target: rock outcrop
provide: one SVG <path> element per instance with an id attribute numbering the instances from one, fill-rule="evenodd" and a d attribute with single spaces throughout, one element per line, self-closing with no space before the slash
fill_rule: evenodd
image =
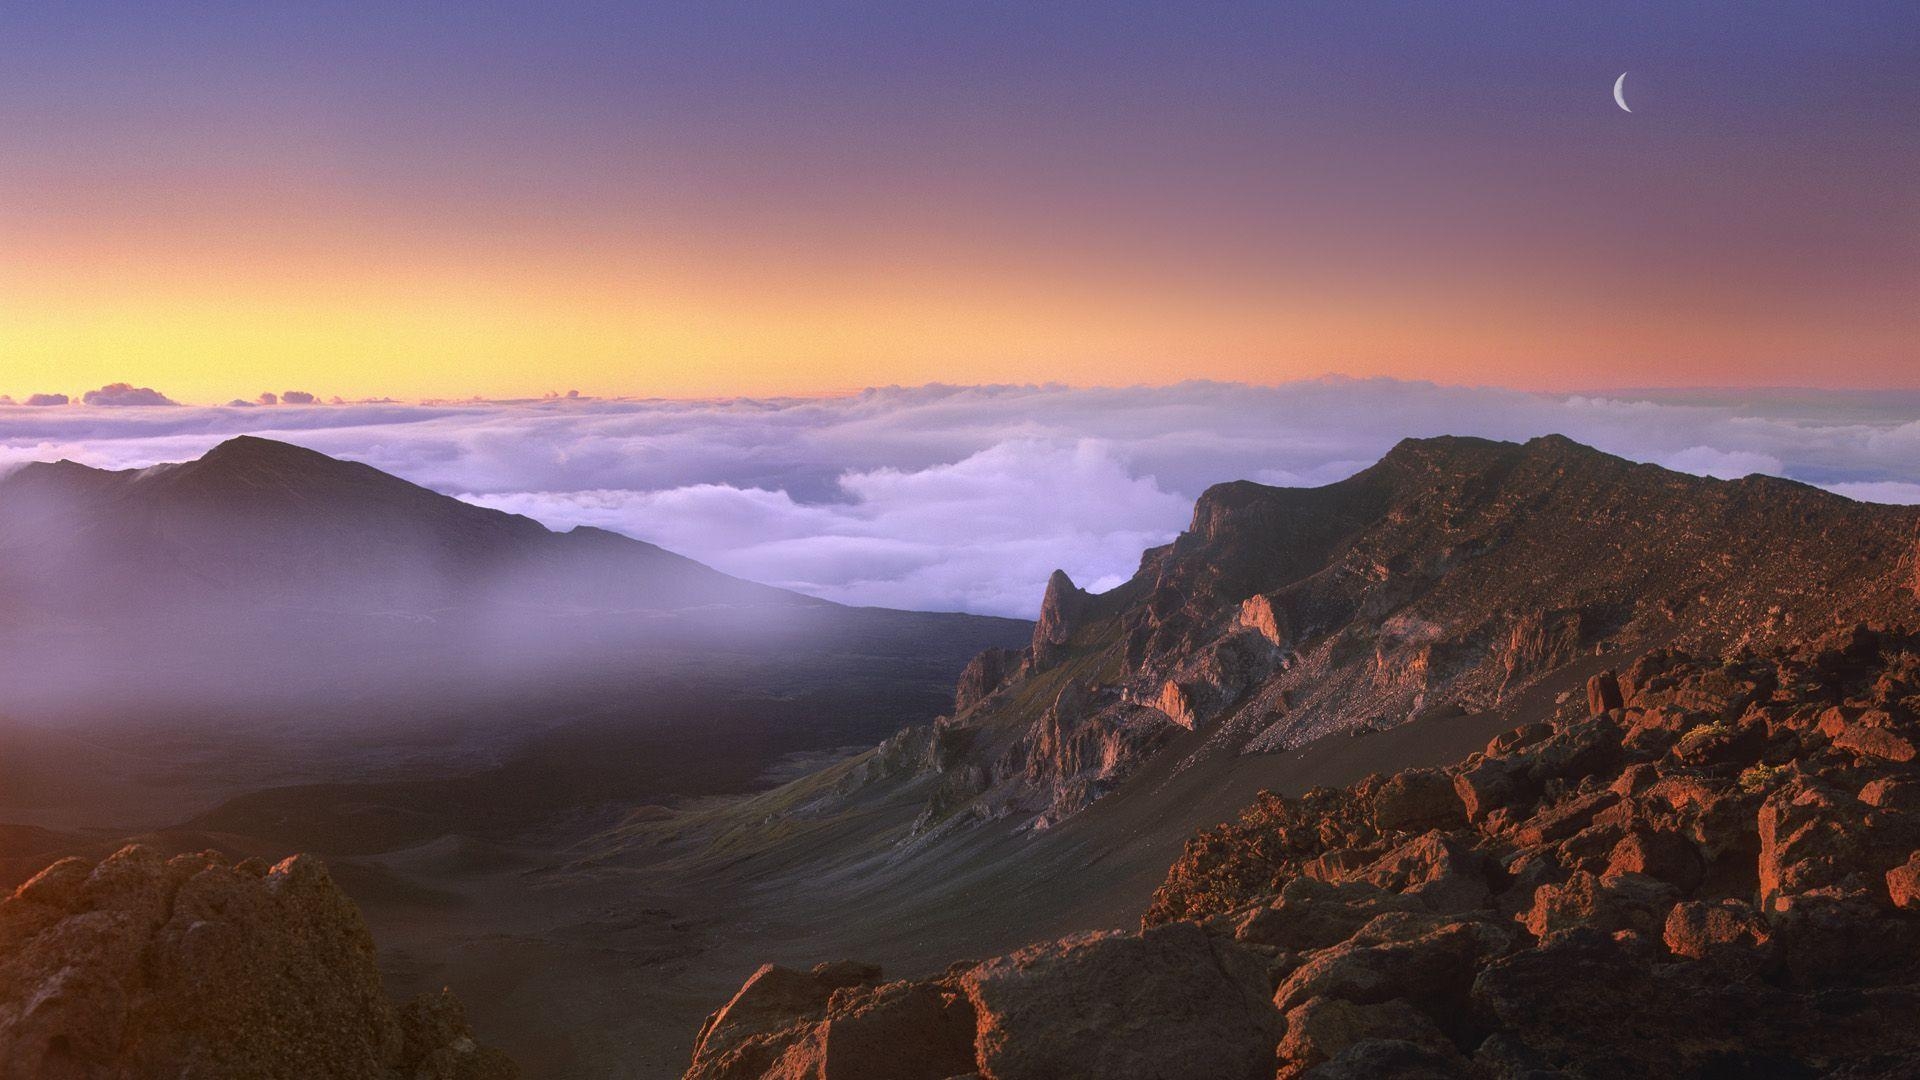
<path id="1" fill-rule="evenodd" d="M 810 975 L 763 970 L 709 1025 L 689 1079 L 905 1077 L 1043 1080 L 1136 1076 L 1164 1078 L 1470 1078 L 1674 1076 L 1898 1077 L 1920 1063 L 1920 811 L 1920 766 L 1849 732 L 1920 739 L 1920 635 L 1861 626 L 1794 650 L 1736 650 L 1711 659 L 1666 649 L 1648 654 L 1549 715 L 1493 739 L 1484 750 L 1444 769 L 1416 769 L 1290 798 L 1264 794 L 1238 821 L 1197 835 L 1167 876 L 1138 932 L 1082 935 L 951 968 L 934 980 L 882 983 L 870 968 L 823 968 Z"/>
<path id="2" fill-rule="evenodd" d="M 1212 487 L 1197 501 L 1190 528 L 1171 544 L 1147 551 L 1133 579 L 1107 593 L 1089 594 L 1057 570 L 1050 579 L 1029 650 L 980 656 L 959 685 L 951 731 L 966 732 L 968 775 L 981 781 L 963 794 L 945 786 L 928 822 L 958 813 L 1052 825 L 1123 783 L 1152 757 L 1288 750 L 1332 733 L 1376 730 L 1419 718 L 1510 709 L 1559 691 L 1603 714 L 1620 707 L 1633 676 L 1620 662 L 1660 645 L 1711 653 L 1796 642 L 1837 623 L 1920 621 L 1913 588 L 1917 509 L 1870 505 L 1778 479 L 1711 480 L 1630 463 L 1555 436 L 1519 445 L 1461 438 L 1409 440 L 1351 479 L 1309 490 L 1236 482 Z M 1832 720 L 1832 741 L 1857 756 L 1906 761 L 1920 745 L 1866 713 Z M 1532 780 L 1495 767 L 1466 781 L 1467 813 L 1531 793 Z M 1717 753 L 1704 735 L 1698 753 Z"/>
<path id="3" fill-rule="evenodd" d="M 7 1080 L 138 1080 L 161 1076 L 232 1080 L 351 1078 L 406 1080 L 509 1080 L 519 1074 L 504 1056 L 477 1044 L 455 999 L 443 992 L 397 1007 L 383 993 L 371 938 L 358 913 L 316 860 L 299 855 L 270 868 L 254 859 L 233 866 L 214 852 L 163 859 L 150 849 L 131 845 L 97 864 L 73 857 L 55 863 L 0 902 L 0 1078 Z"/>

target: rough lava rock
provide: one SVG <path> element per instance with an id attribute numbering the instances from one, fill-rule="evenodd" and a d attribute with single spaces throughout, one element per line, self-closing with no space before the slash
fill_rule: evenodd
<path id="1" fill-rule="evenodd" d="M 1285 797 L 1265 792 L 1237 821 L 1194 836 L 1158 892 L 1138 934 L 1089 934 L 1041 944 L 920 983 L 920 1018 L 892 1029 L 936 1063 L 911 1076 L 1028 1080 L 1103 1080 L 1110 1077 L 1415 1078 L 1910 1077 L 1920 1059 L 1920 765 L 1835 736 L 1857 728 L 1920 738 L 1920 635 L 1855 626 L 1798 648 L 1698 658 L 1669 648 L 1629 665 L 1615 701 L 1607 686 L 1552 717 L 1521 725 L 1461 762 Z M 803 1018 L 772 1021 L 782 1053 L 747 1071 L 719 1072 L 696 1062 L 690 1078 L 877 1076 L 792 1045 L 817 1045 L 822 1017 L 857 1008 L 876 990 L 837 990 L 824 1008 L 817 987 L 800 996 Z M 959 1027 L 971 1031 L 970 1053 L 957 1053 Z"/>
<path id="2" fill-rule="evenodd" d="M 232 865 L 213 852 L 163 859 L 151 849 L 130 845 L 96 865 L 75 857 L 56 862 L 0 903 L 0 1076 L 8 1080 L 137 1080 L 160 1076 L 218 1080 L 308 1080 L 337 1077 L 376 1080 L 506 1080 L 519 1074 L 506 1057 L 477 1044 L 450 995 L 429 995 L 398 1009 L 384 994 L 371 938 L 357 911 L 316 859 L 298 855 L 270 868 L 255 859 Z"/>

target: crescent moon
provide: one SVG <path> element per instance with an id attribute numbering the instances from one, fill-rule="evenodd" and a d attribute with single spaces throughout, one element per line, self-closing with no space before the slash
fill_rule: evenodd
<path id="1" fill-rule="evenodd" d="M 1613 88 L 1613 98 L 1621 109 L 1630 113 L 1632 111 L 1629 107 L 1624 96 L 1624 82 L 1628 74 L 1624 71 L 1616 81 Z"/>

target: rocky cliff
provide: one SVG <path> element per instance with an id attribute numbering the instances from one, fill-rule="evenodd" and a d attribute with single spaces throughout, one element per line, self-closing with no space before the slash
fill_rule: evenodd
<path id="1" fill-rule="evenodd" d="M 1351 479 L 1317 489 L 1283 489 L 1242 482 L 1217 485 L 1199 498 L 1190 528 L 1170 545 L 1145 552 L 1138 574 L 1111 593 L 1089 595 L 1058 571 L 1049 582 L 1031 646 L 1021 655 L 986 655 L 970 669 L 941 732 L 940 787 L 923 822 L 930 829 L 951 818 L 1016 817 L 1043 829 L 1082 809 L 1155 757 L 1291 749 L 1333 732 L 1378 729 L 1419 717 L 1506 709 L 1531 690 L 1600 662 L 1662 645 L 1716 651 L 1807 639 L 1841 623 L 1920 618 L 1914 599 L 1916 509 L 1857 503 L 1807 486 L 1763 476 L 1723 482 L 1624 461 L 1555 436 L 1520 445 L 1463 438 L 1409 440 Z"/>
<path id="2" fill-rule="evenodd" d="M 317 861 L 300 855 L 270 868 L 256 859 L 232 865 L 213 852 L 164 859 L 149 849 L 131 845 L 97 864 L 73 857 L 53 864 L 0 902 L 0 1076 L 8 1080 L 141 1080 L 160 1076 L 229 1080 L 381 1080 L 507 1080 L 519 1074 L 504 1057 L 477 1044 L 455 999 L 443 993 L 396 1007 L 383 993 L 371 938 L 359 915 Z"/>
<path id="3" fill-rule="evenodd" d="M 1147 1076 L 1168 1080 L 1646 1076 L 1891 1077 L 1920 1075 L 1920 836 L 1920 635 L 1858 626 L 1791 649 L 1735 647 L 1713 655 L 1650 648 L 1448 768 L 1410 770 L 1292 799 L 1265 795 L 1238 820 L 1192 839 L 1134 933 L 1088 934 L 1033 946 L 983 963 L 956 963 L 938 978 L 887 982 L 873 969 L 843 962 L 803 972 L 764 967 L 700 1032 L 689 1080 L 775 1077 L 1030 1080 Z"/>

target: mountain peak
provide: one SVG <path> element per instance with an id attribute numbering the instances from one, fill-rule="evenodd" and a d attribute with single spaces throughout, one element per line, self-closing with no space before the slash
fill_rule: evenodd
<path id="1" fill-rule="evenodd" d="M 351 464 L 314 450 L 282 441 L 251 435 L 241 435 L 223 441 L 205 453 L 195 464 L 202 466 L 287 468 L 309 470 L 336 468 Z"/>

